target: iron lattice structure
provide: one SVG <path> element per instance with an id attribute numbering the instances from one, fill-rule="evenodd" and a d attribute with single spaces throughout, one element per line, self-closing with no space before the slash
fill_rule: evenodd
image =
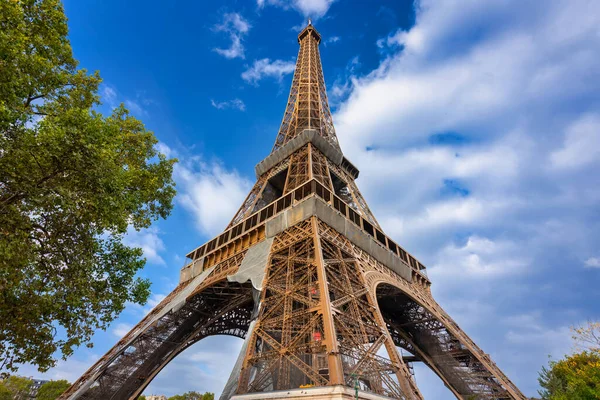
<path id="1" fill-rule="evenodd" d="M 61 399 L 135 399 L 163 367 L 189 346 L 210 335 L 231 335 L 245 339 L 242 352 L 221 398 L 309 387 L 348 386 L 386 398 L 399 399 L 422 399 L 413 376 L 412 363 L 422 362 L 432 369 L 459 399 L 526 399 L 492 361 L 458 326 L 432 298 L 429 281 L 422 263 L 384 234 L 355 184 L 359 171 L 343 156 L 336 137 L 328 104 L 318 48 L 321 37 L 310 23 L 298 36 L 300 51 L 285 114 L 271 154 L 256 166 L 257 182 L 227 228 L 222 234 L 188 254 L 188 264 L 181 270 L 180 285 L 62 395 Z"/>

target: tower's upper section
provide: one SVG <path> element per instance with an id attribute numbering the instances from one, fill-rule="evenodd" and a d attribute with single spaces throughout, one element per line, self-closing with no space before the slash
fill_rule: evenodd
<path id="1" fill-rule="evenodd" d="M 300 47 L 297 59 L 296 67 L 284 116 L 273 148 L 273 152 L 307 129 L 314 130 L 339 150 L 339 146 L 335 132 L 329 107 L 326 91 L 318 46 L 322 37 L 309 21 L 308 25 L 299 33 L 298 40 Z"/>

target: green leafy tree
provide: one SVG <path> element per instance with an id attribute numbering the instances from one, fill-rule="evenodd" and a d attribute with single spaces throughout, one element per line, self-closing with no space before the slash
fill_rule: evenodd
<path id="1" fill-rule="evenodd" d="M 95 330 L 106 327 L 123 309 L 126 302 L 145 303 L 149 294 L 149 281 L 135 277 L 145 263 L 141 249 L 126 246 L 122 240 L 129 226 L 139 230 L 170 213 L 175 192 L 172 174 L 174 161 L 156 151 L 157 138 L 121 105 L 107 117 L 97 112 L 100 77 L 77 67 L 68 38 L 67 19 L 60 0 L 6 0 L 0 2 L 0 319 L 0 370 L 15 370 L 20 363 L 34 363 L 43 371 L 54 365 L 58 356 L 67 357 L 82 343 L 91 347 L 90 339 Z"/>
<path id="2" fill-rule="evenodd" d="M 596 352 L 587 352 L 583 352 L 569 356 L 562 360 L 558 361 L 550 361 L 549 368 L 543 367 L 538 379 L 539 383 L 542 388 L 539 393 L 543 400 L 587 400 L 600 399 L 600 353 Z"/>
<path id="3" fill-rule="evenodd" d="M 65 391 L 70 387 L 70 383 L 66 380 L 56 380 L 58 381 L 51 380 L 42 385 L 39 389 L 36 395 L 36 400 L 55 400 Z"/>
<path id="4" fill-rule="evenodd" d="M 168 400 L 214 400 L 214 393 L 207 392 L 203 394 L 194 391 L 190 391 L 185 393 L 181 395 L 177 395 L 169 397 Z"/>
<path id="5" fill-rule="evenodd" d="M 146 400 L 146 396 L 142 395 L 138 397 L 138 400 Z"/>
<path id="6" fill-rule="evenodd" d="M 0 381 L 0 400 L 12 400 L 12 395 L 9 389 L 4 385 L 2 381 Z"/>
<path id="7" fill-rule="evenodd" d="M 0 381 L 0 400 L 22 400 L 29 399 L 29 395 L 30 391 L 33 381 L 27 378 L 15 376 L 8 376 L 8 377 Z"/>

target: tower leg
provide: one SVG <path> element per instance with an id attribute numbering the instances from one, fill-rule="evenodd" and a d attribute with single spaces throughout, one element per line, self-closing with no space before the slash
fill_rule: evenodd
<path id="1" fill-rule="evenodd" d="M 458 398 L 467 398 L 471 396 L 481 399 L 514 399 L 525 400 L 526 398 L 482 350 L 477 347 L 474 343 L 443 310 L 434 300 L 428 287 L 421 284 L 421 280 L 414 277 L 412 281 L 407 281 L 357 247 L 352 245 L 346 238 L 324 223 L 320 223 L 321 237 L 357 259 L 369 290 L 377 300 L 376 305 L 396 346 L 403 347 L 417 356 L 422 355 L 424 361 L 433 368 Z"/>
<path id="2" fill-rule="evenodd" d="M 240 253 L 203 272 L 195 278 L 182 283 L 156 307 L 104 356 L 97 362 L 60 397 L 60 399 L 136 399 L 151 381 L 174 357 L 193 344 L 206 337 L 221 334 L 244 338 L 251 320 L 253 306 L 252 285 L 248 283 L 243 284 L 227 281 L 226 276 L 238 269 L 245 253 Z"/>
<path id="3" fill-rule="evenodd" d="M 358 259 L 351 253 L 343 250 L 320 232 L 324 258 L 332 301 L 332 309 L 342 357 L 344 364 L 344 377 L 346 385 L 353 386 L 357 384 L 372 392 L 392 398 L 405 399 L 421 399 L 422 397 L 406 365 L 398 355 L 396 348 L 380 314 L 377 310 L 376 303 L 363 277 Z M 389 358 L 384 357 L 379 353 L 385 348 Z"/>

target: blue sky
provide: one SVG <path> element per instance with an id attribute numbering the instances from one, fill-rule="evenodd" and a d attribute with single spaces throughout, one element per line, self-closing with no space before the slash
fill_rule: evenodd
<path id="1" fill-rule="evenodd" d="M 556 358 L 571 350 L 569 326 L 600 318 L 600 68 L 600 5 L 593 1 L 424 0 L 420 1 L 275 0 L 206 2 L 112 1 L 65 1 L 73 49 L 83 68 L 100 71 L 104 81 L 101 90 L 105 112 L 122 101 L 157 134 L 162 150 L 181 159 L 175 171 L 178 191 L 172 216 L 142 232 L 130 232 L 128 242 L 143 247 L 148 263 L 141 275 L 152 279 L 152 297 L 148 307 L 130 306 L 106 332 L 97 332 L 94 349 L 82 349 L 43 376 L 74 380 L 176 285 L 185 254 L 220 232 L 236 211 L 254 180 L 253 166 L 269 153 L 283 114 L 297 50 L 296 33 L 310 15 L 323 37 L 321 56 L 336 128 L 344 153 L 362 171 L 358 184 L 386 233 L 427 264 L 434 297 L 529 397 L 537 392 L 537 372 L 551 355 Z M 220 392 L 242 344 L 240 339 L 212 337 L 190 348 L 161 372 L 146 392 L 172 394 L 189 390 Z M 454 398 L 430 372 L 417 365 L 416 378 L 426 398 L 447 399 Z M 23 366 L 21 374 L 41 376 L 29 366 Z"/>

